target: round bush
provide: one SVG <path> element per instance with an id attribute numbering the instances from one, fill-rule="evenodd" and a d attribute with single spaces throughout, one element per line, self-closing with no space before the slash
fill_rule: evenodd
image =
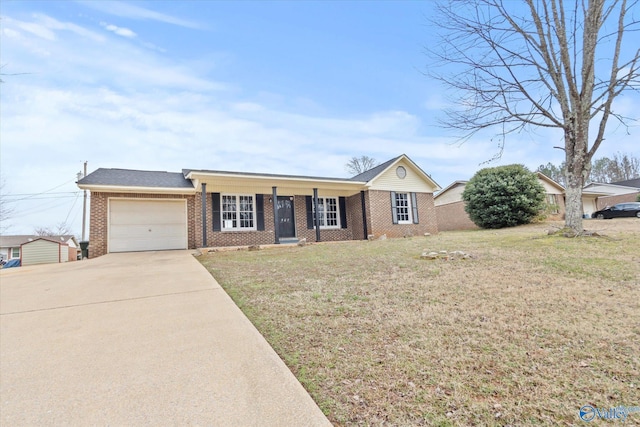
<path id="1" fill-rule="evenodd" d="M 515 226 L 528 223 L 538 215 L 544 207 L 545 191 L 535 175 L 522 165 L 509 165 L 483 169 L 477 172 L 466 185 L 462 197 L 466 204 L 465 209 L 472 221 L 481 228 L 499 228 Z"/>

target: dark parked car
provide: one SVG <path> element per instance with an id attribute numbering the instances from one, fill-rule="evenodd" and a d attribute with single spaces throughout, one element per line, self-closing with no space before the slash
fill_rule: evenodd
<path id="1" fill-rule="evenodd" d="M 620 203 L 613 206 L 604 208 L 603 210 L 597 211 L 592 214 L 592 218 L 603 219 L 608 219 L 622 217 L 636 217 L 640 218 L 640 202 L 629 202 L 625 203 Z"/>

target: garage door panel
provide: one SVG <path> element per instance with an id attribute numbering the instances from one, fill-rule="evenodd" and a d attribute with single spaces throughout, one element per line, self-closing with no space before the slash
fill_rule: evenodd
<path id="1" fill-rule="evenodd" d="M 176 212 L 153 212 L 153 209 L 157 209 L 157 206 L 149 206 L 149 210 L 137 211 L 139 210 L 129 210 L 121 211 L 116 215 L 112 215 L 112 224 L 141 224 L 139 225 L 151 223 L 155 224 L 170 223 L 184 223 L 184 207 Z"/>
<path id="2" fill-rule="evenodd" d="M 124 200 L 112 199 L 110 203 L 109 224 L 109 252 L 118 252 L 156 250 L 187 249 L 187 235 L 186 202 L 182 200 Z"/>
<path id="3" fill-rule="evenodd" d="M 183 237 L 184 233 L 184 225 L 172 225 L 168 226 L 166 225 L 162 226 L 156 225 L 151 226 L 145 225 L 147 226 L 138 226 L 134 227 L 128 226 L 111 226 L 111 238 L 125 238 L 129 237 L 134 238 L 148 238 L 153 236 L 158 237 L 167 237 L 176 236 Z"/>
<path id="4" fill-rule="evenodd" d="M 132 237 L 124 241 L 121 239 L 112 241 L 112 244 L 110 248 L 110 252 L 126 252 L 145 251 L 160 250 L 181 249 L 185 249 L 184 244 L 180 239 L 171 239 L 173 240 L 164 239 L 160 240 L 155 236 L 151 238 L 137 237 Z"/>

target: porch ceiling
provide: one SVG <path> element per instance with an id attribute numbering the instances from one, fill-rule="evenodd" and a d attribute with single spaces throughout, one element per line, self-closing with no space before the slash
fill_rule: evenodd
<path id="1" fill-rule="evenodd" d="M 188 176 L 192 180 L 197 191 L 201 191 L 201 184 L 205 182 L 208 192 L 234 193 L 245 194 L 272 194 L 272 187 L 277 187 L 277 194 L 282 195 L 313 195 L 313 189 L 317 187 L 319 195 L 332 196 L 350 196 L 356 194 L 365 189 L 365 183 L 344 180 L 318 179 L 299 177 L 261 176 L 233 175 L 202 173 L 191 172 Z"/>

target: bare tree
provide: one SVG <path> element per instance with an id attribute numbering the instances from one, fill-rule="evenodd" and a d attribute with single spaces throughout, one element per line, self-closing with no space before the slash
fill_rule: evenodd
<path id="1" fill-rule="evenodd" d="M 623 50 L 623 36 L 629 32 L 638 31 L 640 24 L 631 12 L 638 4 L 638 0 L 590 0 L 576 1 L 550 0 L 525 0 L 520 2 L 499 0 L 453 0 L 438 4 L 438 15 L 434 22 L 442 31 L 442 43 L 432 43 L 436 48 L 428 50 L 441 65 L 453 66 L 454 72 L 448 67 L 447 73 L 429 72 L 457 93 L 459 109 L 449 110 L 443 124 L 461 132 L 463 138 L 469 138 L 479 131 L 490 128 L 496 129 L 503 149 L 505 137 L 512 133 L 539 127 L 559 129 L 563 135 L 566 169 L 566 214 L 565 225 L 577 233 L 583 231 L 582 214 L 582 188 L 590 174 L 591 160 L 603 141 L 607 123 L 612 116 L 625 124 L 626 118 L 614 113 L 613 102 L 624 90 L 636 88 L 640 81 L 639 68 L 640 50 L 635 42 Z M 589 135 L 589 126 L 594 121 L 595 135 Z"/>
<path id="2" fill-rule="evenodd" d="M 36 227 L 34 230 L 34 235 L 41 236 L 45 237 L 50 236 L 56 236 L 71 235 L 73 234 L 69 226 L 64 222 L 60 222 L 62 223 L 57 224 L 55 228 L 45 227 Z"/>
<path id="3" fill-rule="evenodd" d="M 632 154 L 616 152 L 612 159 L 607 157 L 602 157 L 592 161 L 591 171 L 587 182 L 609 183 L 634 179 L 640 177 L 640 159 Z M 565 185 L 564 176 L 565 163 L 563 161 L 560 166 L 549 163 L 539 166 L 536 171 L 544 174 L 548 176 L 564 186 Z"/>
<path id="4" fill-rule="evenodd" d="M 565 186 L 565 176 L 564 171 L 565 165 L 563 162 L 559 167 L 549 162 L 545 165 L 540 165 L 536 170 L 536 172 L 540 172 L 542 173 L 563 186 Z"/>
<path id="5" fill-rule="evenodd" d="M 634 156 L 630 154 L 622 153 L 619 152 L 615 154 L 613 159 L 617 174 L 611 181 L 613 182 L 631 180 L 631 179 L 640 178 L 640 158 Z"/>
<path id="6" fill-rule="evenodd" d="M 364 172 L 371 169 L 379 164 L 374 158 L 369 157 L 365 155 L 358 157 L 352 157 L 350 161 L 345 165 L 347 172 L 354 176 Z"/>

